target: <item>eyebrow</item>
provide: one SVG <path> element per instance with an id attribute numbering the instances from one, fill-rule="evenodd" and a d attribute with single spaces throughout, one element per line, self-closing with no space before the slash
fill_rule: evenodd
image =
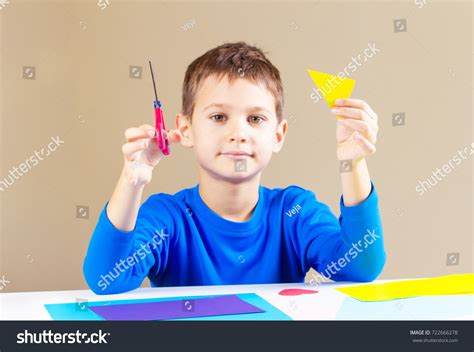
<path id="1" fill-rule="evenodd" d="M 202 111 L 204 112 L 211 108 L 215 107 L 220 108 L 227 108 L 231 107 L 230 105 L 222 103 L 212 103 L 205 107 Z M 248 109 L 248 111 L 264 111 L 271 115 L 273 114 L 265 108 L 263 107 L 257 106 L 253 106 Z"/>

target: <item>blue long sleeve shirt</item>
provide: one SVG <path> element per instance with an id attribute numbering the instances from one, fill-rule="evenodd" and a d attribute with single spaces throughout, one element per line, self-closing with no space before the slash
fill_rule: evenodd
<path id="1" fill-rule="evenodd" d="M 150 196 L 140 207 L 135 227 L 132 231 L 126 232 L 115 228 L 108 218 L 105 205 L 94 230 L 84 262 L 83 272 L 89 286 L 96 294 L 109 294 L 123 292 L 138 288 L 147 276 L 153 286 L 185 286 L 303 282 L 307 271 L 311 268 L 334 281 L 372 281 L 381 273 L 385 262 L 382 227 L 378 206 L 378 196 L 371 181 L 371 192 L 367 199 L 357 205 L 346 207 L 340 197 L 340 215 L 337 219 L 326 204 L 320 203 L 313 192 L 296 186 L 270 189 L 260 185 L 258 202 L 249 220 L 245 222 L 235 222 L 222 218 L 205 204 L 199 193 L 199 185 L 180 191 L 174 195 L 161 193 Z"/>

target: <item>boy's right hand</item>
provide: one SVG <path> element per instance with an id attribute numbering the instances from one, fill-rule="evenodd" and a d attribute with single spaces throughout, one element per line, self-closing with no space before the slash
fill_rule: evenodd
<path id="1" fill-rule="evenodd" d="M 162 152 L 159 148 L 155 140 L 156 132 L 154 127 L 146 124 L 139 127 L 134 127 L 128 128 L 125 132 L 125 137 L 128 142 L 123 145 L 122 150 L 124 157 L 124 172 L 130 184 L 136 186 L 147 184 L 151 181 L 153 168 L 158 164 L 163 156 Z M 168 138 L 169 142 L 174 143 L 180 143 L 182 136 L 179 130 L 164 131 L 164 136 Z"/>

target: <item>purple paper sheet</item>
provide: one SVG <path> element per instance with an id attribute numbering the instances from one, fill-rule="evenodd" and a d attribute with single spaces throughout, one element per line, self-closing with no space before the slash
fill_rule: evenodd
<path id="1" fill-rule="evenodd" d="M 167 301 L 112 305 L 102 306 L 89 306 L 90 311 L 91 310 L 106 320 L 156 320 L 214 316 L 266 312 L 234 295 L 224 295 L 222 296 L 201 298 L 195 299 L 183 299 Z"/>

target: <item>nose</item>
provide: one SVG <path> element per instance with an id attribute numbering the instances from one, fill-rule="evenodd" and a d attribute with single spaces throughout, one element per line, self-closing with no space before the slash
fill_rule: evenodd
<path id="1" fill-rule="evenodd" d="M 229 142 L 231 142 L 244 143 L 248 141 L 248 135 L 246 131 L 246 128 L 245 123 L 239 120 L 232 124 L 230 128 L 232 128 L 231 129 L 229 133 Z"/>
<path id="2" fill-rule="evenodd" d="M 246 137 L 239 135 L 232 135 L 229 140 L 230 142 L 234 142 L 243 143 L 247 142 L 247 137 Z"/>

